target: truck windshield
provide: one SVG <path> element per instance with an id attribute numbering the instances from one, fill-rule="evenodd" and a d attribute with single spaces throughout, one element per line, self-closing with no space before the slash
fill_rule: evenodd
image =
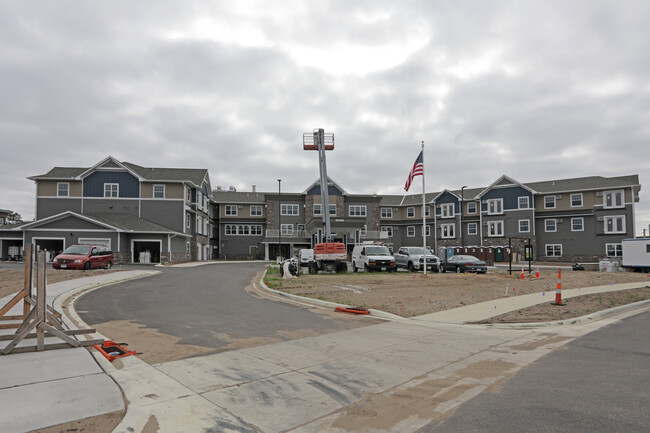
<path id="1" fill-rule="evenodd" d="M 390 252 L 387 247 L 383 246 L 373 246 L 369 247 L 366 247 L 366 255 L 383 256 L 389 256 Z"/>

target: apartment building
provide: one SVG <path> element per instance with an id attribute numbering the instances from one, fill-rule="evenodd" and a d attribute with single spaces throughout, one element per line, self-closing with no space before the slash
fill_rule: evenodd
<path id="1" fill-rule="evenodd" d="M 512 251 L 523 256 L 525 245 L 531 245 L 535 261 L 592 262 L 604 257 L 621 256 L 621 239 L 634 237 L 634 206 L 639 200 L 640 183 L 637 175 L 606 177 L 597 176 L 524 183 L 503 175 L 488 186 L 426 193 L 424 203 L 426 244 L 440 255 L 446 255 L 448 250 L 460 247 L 471 254 L 486 249 L 490 252 L 512 246 Z M 311 247 L 320 240 L 323 232 L 320 199 L 320 186 L 318 180 L 301 193 L 275 193 L 212 191 L 215 205 L 219 211 L 215 224 L 214 240 L 220 257 L 253 257 L 273 259 L 281 249 L 283 258 L 296 253 L 298 249 Z M 350 251 L 358 240 L 381 240 L 393 248 L 423 244 L 423 203 L 421 194 L 379 196 L 350 194 L 330 179 L 328 183 L 330 199 L 329 205 L 334 239 L 345 243 Z"/>
<path id="2" fill-rule="evenodd" d="M 119 263 L 137 263 L 144 260 L 155 263 L 211 259 L 213 250 L 209 241 L 211 229 L 211 187 L 208 171 L 204 169 L 158 168 L 143 167 L 129 162 L 121 162 L 110 156 L 90 167 L 55 167 L 45 174 L 28 177 L 36 184 L 35 221 L 7 228 L 0 228 L 0 251 L 4 260 L 8 246 L 33 243 L 40 249 L 56 253 L 75 243 L 102 244 L 112 249 Z"/>

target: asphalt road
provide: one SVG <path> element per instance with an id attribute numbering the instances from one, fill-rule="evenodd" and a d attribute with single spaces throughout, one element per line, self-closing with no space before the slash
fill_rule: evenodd
<path id="1" fill-rule="evenodd" d="M 264 298 L 248 292 L 244 288 L 250 284 L 253 277 L 265 267 L 262 263 L 226 263 L 187 268 L 161 268 L 162 274 L 102 288 L 89 293 L 76 302 L 75 308 L 85 322 L 93 326 L 101 323 L 118 320 L 130 320 L 178 338 L 182 344 L 190 344 L 213 348 L 219 351 L 226 350 L 231 340 L 244 339 L 258 339 L 271 338 L 287 340 L 308 335 L 315 335 L 379 323 L 376 319 L 356 317 Z"/>
<path id="2" fill-rule="evenodd" d="M 421 428 L 418 433 L 480 432 L 485 433 L 556 432 L 579 433 L 650 432 L 650 324 L 650 311 L 624 319 L 571 342 L 562 349 L 557 350 L 527 367 L 505 384 L 500 391 L 494 394 L 485 392 L 462 406 L 449 419 Z"/>

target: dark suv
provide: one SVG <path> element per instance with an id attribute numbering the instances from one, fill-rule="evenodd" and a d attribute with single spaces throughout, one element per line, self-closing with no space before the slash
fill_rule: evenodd
<path id="1" fill-rule="evenodd" d="M 85 269 L 83 270 L 102 268 L 110 269 L 114 263 L 114 254 L 109 248 L 99 245 L 72 245 L 54 258 L 52 265 L 54 269 Z"/>

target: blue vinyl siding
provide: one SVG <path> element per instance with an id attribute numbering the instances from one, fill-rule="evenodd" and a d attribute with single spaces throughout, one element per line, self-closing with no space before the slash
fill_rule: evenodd
<path id="1" fill-rule="evenodd" d="M 328 185 L 328 195 L 333 196 L 338 196 L 342 195 L 342 193 L 339 189 L 332 185 Z M 316 185 L 310 189 L 307 193 L 307 194 L 312 195 L 320 195 L 321 193 L 320 185 Z"/>
<path id="2" fill-rule="evenodd" d="M 442 204 L 446 204 L 453 203 L 454 205 L 454 214 L 460 214 L 460 205 L 459 200 L 455 196 L 448 192 L 447 192 L 436 199 L 436 216 L 441 214 L 440 208 L 438 206 Z"/>
<path id="3" fill-rule="evenodd" d="M 487 207 L 486 200 L 503 198 L 503 210 L 513 210 L 518 209 L 518 198 L 524 196 L 529 197 L 529 208 L 533 208 L 533 195 L 527 190 L 521 187 L 514 187 L 510 188 L 499 188 L 488 191 L 481 199 L 481 208 L 483 212 L 487 212 Z"/>
<path id="4" fill-rule="evenodd" d="M 83 184 L 83 197 L 104 197 L 104 183 L 114 183 L 119 184 L 119 198 L 139 198 L 139 180 L 127 172 L 111 172 L 97 171 L 85 178 Z"/>

